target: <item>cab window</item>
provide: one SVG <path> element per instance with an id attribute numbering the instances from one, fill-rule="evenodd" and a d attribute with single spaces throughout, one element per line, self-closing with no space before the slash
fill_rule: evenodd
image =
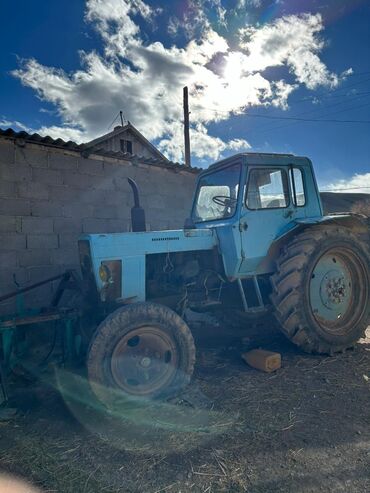
<path id="1" fill-rule="evenodd" d="M 240 164 L 235 164 L 208 174 L 201 178 L 199 182 L 196 196 L 196 200 L 193 212 L 193 220 L 197 222 L 217 220 L 232 217 L 236 211 L 238 195 L 241 166 Z"/>
<path id="2" fill-rule="evenodd" d="M 284 208 L 288 207 L 290 201 L 287 175 L 284 169 L 268 168 L 263 168 L 259 169 L 255 168 L 250 171 L 249 175 L 246 199 L 246 204 L 248 208 L 254 210 L 263 209 Z"/>
<path id="3" fill-rule="evenodd" d="M 291 190 L 292 190 L 293 204 L 297 207 L 303 207 L 306 203 L 306 199 L 305 195 L 304 186 L 303 175 L 301 169 L 295 167 L 291 167 L 289 171 Z"/>

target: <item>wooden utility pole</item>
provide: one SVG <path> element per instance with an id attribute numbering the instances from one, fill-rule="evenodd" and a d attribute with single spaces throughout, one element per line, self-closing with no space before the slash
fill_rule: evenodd
<path id="1" fill-rule="evenodd" d="M 190 167 L 191 167 L 190 143 L 189 128 L 189 117 L 188 92 L 188 88 L 187 86 L 183 88 L 183 99 L 184 121 L 184 134 L 185 156 L 185 166 Z"/>
<path id="2" fill-rule="evenodd" d="M 123 116 L 123 112 L 122 110 L 119 112 L 120 116 L 121 124 L 122 128 L 124 125 Z"/>

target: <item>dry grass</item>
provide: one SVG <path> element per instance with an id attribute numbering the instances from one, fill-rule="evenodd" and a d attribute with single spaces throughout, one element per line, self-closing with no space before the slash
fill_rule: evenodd
<path id="1" fill-rule="evenodd" d="M 353 350 L 333 357 L 304 355 L 283 339 L 273 328 L 253 326 L 248 330 L 239 326 L 223 326 L 217 330 L 203 325 L 201 330 L 195 328 L 200 356 L 194 379 L 193 391 L 180 402 L 163 403 L 154 408 L 143 410 L 118 408 L 109 415 L 94 403 L 82 378 L 62 375 L 64 401 L 55 390 L 56 381 L 44 376 L 42 383 L 23 390 L 12 389 L 23 409 L 15 420 L 0 424 L 1 449 L 0 458 L 2 469 L 27 478 L 44 491 L 61 493 L 130 492 L 168 493 L 201 492 L 206 493 L 225 492 L 344 492 L 349 493 L 370 491 L 369 467 L 370 459 L 370 382 L 364 377 L 370 377 L 370 336 Z M 240 352 L 253 346 L 261 346 L 282 352 L 283 368 L 275 374 L 265 374 L 247 367 L 240 358 Z M 240 347 L 240 337 L 245 336 L 247 347 Z M 196 403 L 196 408 L 190 406 L 188 400 Z"/>

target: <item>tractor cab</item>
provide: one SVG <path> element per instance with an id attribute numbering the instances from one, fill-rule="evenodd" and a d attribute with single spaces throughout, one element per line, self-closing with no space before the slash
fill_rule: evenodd
<path id="1" fill-rule="evenodd" d="M 296 226 L 298 221 L 322 216 L 322 209 L 316 182 L 310 159 L 283 154 L 258 154 L 246 153 L 234 156 L 213 165 L 199 176 L 192 209 L 192 222 L 195 228 L 215 228 L 223 257 L 225 271 L 229 278 L 236 278 L 253 272 L 259 274 L 267 273 L 271 268 L 268 262 L 268 252 L 273 242 Z"/>

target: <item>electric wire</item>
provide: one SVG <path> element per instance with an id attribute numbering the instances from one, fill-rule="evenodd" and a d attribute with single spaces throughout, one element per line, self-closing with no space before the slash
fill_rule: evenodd
<path id="1" fill-rule="evenodd" d="M 120 114 L 120 112 L 118 112 L 116 116 L 109 126 L 108 125 L 107 130 L 109 130 L 112 126 L 115 121 L 119 118 Z"/>
<path id="2" fill-rule="evenodd" d="M 301 116 L 314 114 L 314 115 L 323 110 L 325 112 L 315 116 L 319 117 L 324 117 L 329 116 L 336 113 L 332 112 L 328 114 L 324 110 L 342 105 L 355 100 L 362 99 L 365 95 L 365 99 L 370 94 L 370 90 L 369 92 L 365 92 L 348 98 L 347 96 L 345 100 L 335 102 L 332 104 L 322 106 L 292 115 L 294 117 L 301 117 Z M 275 130 L 278 129 L 293 125 L 295 123 L 287 123 L 279 126 L 274 125 L 270 126 L 263 125 L 253 129 L 251 129 L 252 132 L 257 133 L 263 131 Z M 347 108 L 348 112 L 354 108 Z"/>
<path id="3" fill-rule="evenodd" d="M 362 123 L 369 124 L 370 120 L 348 120 L 328 119 L 310 118 L 290 117 L 286 117 L 267 115 L 263 115 L 248 113 L 243 113 L 244 116 L 250 118 L 256 118 L 276 120 L 286 120 L 299 121 L 323 123 Z M 357 108 L 367 106 L 369 103 L 353 108 L 349 108 L 343 111 L 350 111 Z M 207 110 L 212 111 L 211 108 Z"/>
<path id="4" fill-rule="evenodd" d="M 321 189 L 318 191 L 323 192 L 337 192 L 342 191 L 357 190 L 370 189 L 370 186 L 358 186 L 356 187 L 339 188 L 331 189 Z"/>
<path id="5" fill-rule="evenodd" d="M 236 116 L 242 115 L 247 117 L 274 120 L 288 120 L 296 122 L 305 122 L 303 121 L 318 123 L 346 123 L 369 124 L 370 120 L 347 119 L 343 120 L 319 118 L 301 118 L 297 115 L 292 117 L 277 116 L 269 115 L 260 115 L 246 112 L 246 110 L 234 110 L 229 111 L 206 107 L 200 104 L 194 104 L 193 107 L 213 112 L 217 114 L 225 114 L 229 115 L 233 113 Z M 313 96 L 309 98 L 304 98 L 300 100 L 293 101 L 291 104 L 296 104 L 302 102 L 312 101 L 318 98 L 325 99 L 329 99 L 332 97 L 345 97 L 345 94 L 336 94 L 341 91 L 347 91 L 351 88 L 364 83 L 370 81 L 370 77 L 365 79 L 343 87 L 331 91 L 335 94 Z M 370 94 L 369 90 L 362 93 L 355 94 L 349 100 L 350 101 L 357 99 L 361 96 Z M 356 107 L 350 107 L 342 111 L 350 111 L 367 105 L 367 104 Z M 327 107 L 331 107 L 336 106 L 348 102 L 348 99 L 346 101 L 335 103 Z M 316 109 L 303 113 L 306 114 L 316 111 Z M 272 127 L 268 127 L 275 130 L 276 126 Z M 257 128 L 255 132 L 262 130 Z M 363 72 L 363 74 L 367 74 L 367 72 Z"/>

